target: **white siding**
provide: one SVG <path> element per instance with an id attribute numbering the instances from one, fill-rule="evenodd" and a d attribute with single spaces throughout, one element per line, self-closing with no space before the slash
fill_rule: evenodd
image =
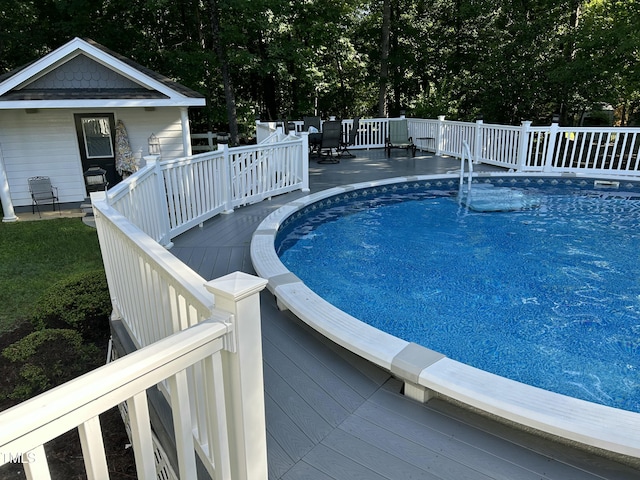
<path id="1" fill-rule="evenodd" d="M 184 156 L 180 109 L 166 107 L 148 111 L 142 108 L 116 109 L 116 121 L 119 119 L 123 121 L 127 130 L 133 152 L 140 152 L 143 156 L 148 154 L 148 139 L 153 133 L 159 140 L 163 160 Z"/>
<path id="2" fill-rule="evenodd" d="M 143 108 L 93 109 L 89 110 L 43 109 L 35 113 L 27 113 L 23 110 L 0 110 L 0 147 L 2 152 L 13 203 L 15 207 L 31 205 L 27 179 L 32 176 L 39 175 L 49 176 L 58 190 L 60 202 L 82 202 L 86 196 L 84 185 L 83 173 L 74 121 L 74 113 L 114 113 L 116 120 L 122 119 L 128 132 L 133 153 L 139 153 L 143 156 L 148 154 L 148 138 L 153 132 L 160 140 L 162 157 L 168 159 L 184 155 L 182 142 L 180 109 L 167 107 L 148 111 Z"/>

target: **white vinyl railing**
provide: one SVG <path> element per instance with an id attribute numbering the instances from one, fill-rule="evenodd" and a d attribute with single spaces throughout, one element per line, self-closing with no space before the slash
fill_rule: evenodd
<path id="1" fill-rule="evenodd" d="M 126 402 L 138 479 L 156 479 L 157 475 L 146 390 L 164 381 L 168 392 L 168 401 L 172 408 L 180 478 L 196 478 L 196 452 L 213 478 L 238 478 L 267 480 L 264 406 L 260 401 L 263 390 L 261 381 L 261 348 L 258 293 L 266 283 L 254 277 L 241 279 L 253 286 L 247 292 L 247 283 L 240 289 L 229 287 L 239 280 L 235 277 L 209 282 L 207 287 L 217 295 L 236 299 L 234 311 L 211 311 L 207 319 L 187 329 L 163 339 L 1 413 L 0 446 L 2 465 L 16 457 L 22 460 L 27 478 L 46 480 L 51 478 L 43 444 L 77 427 L 80 437 L 87 478 L 101 480 L 109 478 L 98 415 L 123 402 Z M 257 384 L 247 389 L 247 379 L 240 378 L 239 369 Z M 242 305 L 248 292 L 251 306 Z M 240 394 L 245 396 L 244 400 L 237 399 Z M 223 301 L 223 308 L 230 307 Z"/>
<path id="2" fill-rule="evenodd" d="M 640 129 L 632 127 L 561 127 L 554 122 L 549 126 L 532 126 L 531 122 L 524 120 L 520 126 L 486 124 L 481 120 L 474 122 L 448 121 L 442 116 L 437 119 L 408 119 L 409 134 L 419 149 L 433 151 L 436 155 L 463 156 L 463 142 L 469 144 L 475 163 L 485 163 L 523 172 L 539 172 L 566 173 L 579 171 L 585 173 L 620 175 L 637 175 L 640 171 Z M 360 119 L 360 125 L 353 149 L 383 148 L 388 134 L 388 118 Z M 343 120 L 343 139 L 347 138 L 354 120 Z M 303 126 L 303 122 L 290 122 L 299 136 Z"/>
<path id="3" fill-rule="evenodd" d="M 169 160 L 160 160 L 156 157 L 145 157 L 147 165 L 128 179 L 108 191 L 107 198 L 110 205 L 157 242 L 166 246 L 171 245 L 171 239 L 222 212 L 230 212 L 236 207 L 257 202 L 272 196 L 297 190 L 308 190 L 308 140 L 305 134 L 299 137 L 279 135 L 269 142 L 269 146 L 259 145 L 231 148 L 224 144 L 217 151 Z"/>

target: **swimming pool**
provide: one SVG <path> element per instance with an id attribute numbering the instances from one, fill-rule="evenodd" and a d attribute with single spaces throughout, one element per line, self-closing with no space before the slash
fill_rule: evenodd
<path id="1" fill-rule="evenodd" d="M 316 293 L 345 312 L 389 334 L 416 343 L 483 370 L 555 392 L 640 413 L 640 367 L 636 361 L 640 350 L 640 263 L 632 252 L 640 252 L 640 192 L 625 192 L 575 185 L 508 181 L 509 191 L 524 192 L 536 207 L 508 213 L 476 213 L 460 207 L 452 189 L 409 185 L 335 199 L 329 207 L 308 210 L 281 228 L 275 245 L 282 262 Z"/>
<path id="2" fill-rule="evenodd" d="M 344 199 L 357 197 L 369 190 L 376 194 L 384 190 L 405 189 L 415 186 L 442 191 L 456 190 L 458 183 L 456 174 L 396 178 L 344 186 L 309 195 L 280 208 L 267 217 L 255 232 L 251 244 L 251 258 L 258 275 L 268 280 L 268 289 L 274 294 L 281 309 L 288 309 L 302 320 L 332 340 L 405 380 L 405 394 L 425 402 L 434 395 L 451 399 L 537 431 L 547 433 L 618 454 L 640 458 L 640 414 L 585 401 L 524 384 L 463 363 L 435 351 L 386 333 L 363 322 L 326 301 L 310 288 L 281 262 L 275 250 L 276 236 L 285 226 L 312 211 L 325 209 Z M 517 174 L 490 173 L 476 176 L 477 183 L 489 181 L 499 185 L 514 180 L 529 183 L 565 184 L 580 188 L 593 188 L 594 179 L 573 175 L 557 176 L 541 174 L 536 179 L 523 179 Z M 638 189 L 637 184 L 620 179 L 620 190 Z M 393 284 L 390 289 L 403 290 Z"/>

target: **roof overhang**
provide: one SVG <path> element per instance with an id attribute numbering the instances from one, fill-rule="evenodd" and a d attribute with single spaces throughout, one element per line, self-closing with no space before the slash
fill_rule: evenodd
<path id="1" fill-rule="evenodd" d="M 119 107 L 175 107 L 206 106 L 206 100 L 203 96 L 162 76 L 144 68 L 115 54 L 111 54 L 103 47 L 76 37 L 66 44 L 23 68 L 0 83 L 0 109 L 27 109 Z M 62 98 L 18 99 L 15 94 L 31 83 L 49 73 L 79 55 L 84 55 L 133 82 L 149 94 L 143 96 L 160 98 L 106 98 L 102 95 L 96 95 L 104 98 Z"/>

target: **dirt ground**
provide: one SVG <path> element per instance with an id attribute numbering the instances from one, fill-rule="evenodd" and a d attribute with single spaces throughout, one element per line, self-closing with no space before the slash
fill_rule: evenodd
<path id="1" fill-rule="evenodd" d="M 126 480 L 136 478 L 136 473 L 133 452 L 129 446 L 129 442 L 120 413 L 116 407 L 100 415 L 100 419 L 108 466 L 111 480 Z M 52 479 L 57 480 L 80 480 L 87 479 L 77 430 L 75 429 L 45 444 L 45 449 Z M 14 331 L 6 333 L 0 335 L 0 352 L 7 346 L 22 338 L 32 331 L 29 324 L 23 324 Z M 26 479 L 22 464 L 9 463 L 0 467 L 0 480 Z M 6 385 L 11 383 L 15 375 L 15 367 L 0 356 L 0 381 Z M 86 366 L 88 371 L 104 363 L 107 347 L 106 343 L 100 346 L 100 357 L 95 359 L 95 364 Z M 5 410 L 19 402 L 8 400 L 0 400 L 0 410 Z M 15 458 L 17 452 L 7 452 L 1 451 L 0 455 L 6 455 Z"/>

